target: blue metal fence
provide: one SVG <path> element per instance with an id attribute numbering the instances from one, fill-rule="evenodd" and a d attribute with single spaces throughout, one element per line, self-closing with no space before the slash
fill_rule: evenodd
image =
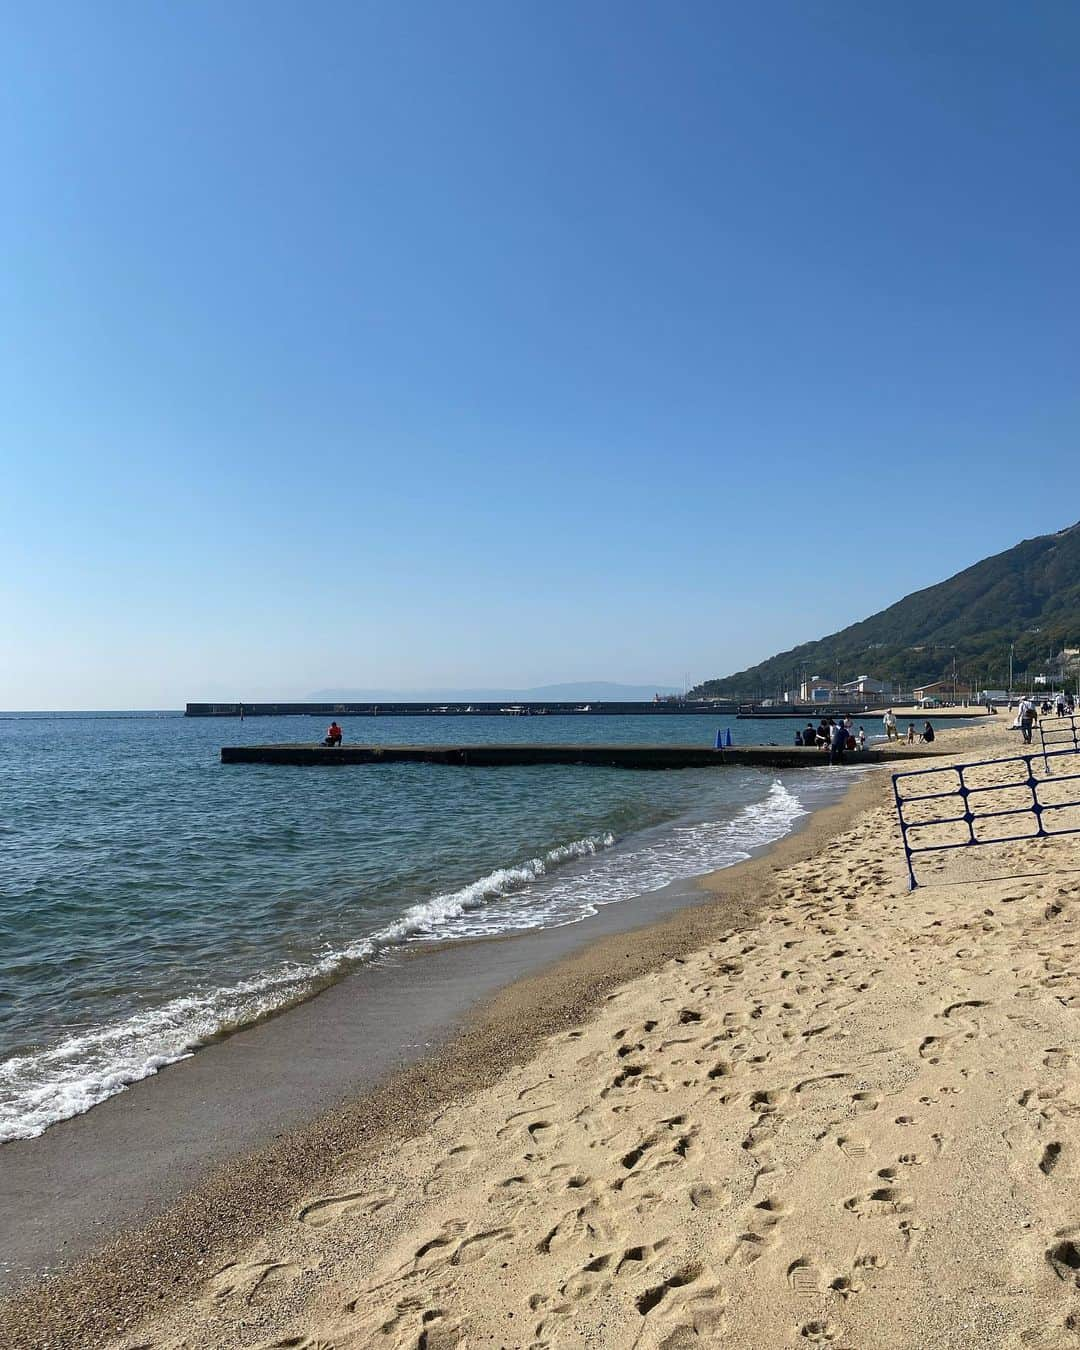
<path id="1" fill-rule="evenodd" d="M 1039 752 L 1013 757 L 894 773 L 892 782 L 909 876 L 909 889 L 916 889 L 915 856 L 969 847 L 1080 833 L 1080 796 L 1055 800 L 1071 790 L 1062 785 L 1080 781 L 1080 772 L 1058 773 L 1064 765 L 1055 762 L 1053 776 L 1036 777 L 1035 762 L 1044 757 Z M 1031 827 L 1020 833 L 995 834 L 996 827 L 985 822 L 1024 817 Z M 909 792 L 913 780 L 936 778 L 948 783 L 951 775 L 956 784 L 937 791 Z M 957 837 L 941 842 L 920 843 L 922 831 L 943 831 Z M 938 808 L 921 804 L 952 801 L 960 811 L 938 816 L 927 814 Z M 998 781 L 978 782 L 979 777 L 992 778 L 996 773 Z M 996 794 L 998 801 L 986 801 L 987 794 Z M 1075 813 L 1070 817 L 1055 814 L 1071 810 Z M 993 772 L 980 775 L 974 771 L 989 769 Z M 1001 829 L 1014 828 L 1003 823 Z"/>
<path id="2" fill-rule="evenodd" d="M 1044 768 L 1047 773 L 1050 769 L 1049 756 L 1080 752 L 1080 728 L 1076 714 L 1061 716 L 1046 716 L 1041 718 L 1038 724 Z"/>

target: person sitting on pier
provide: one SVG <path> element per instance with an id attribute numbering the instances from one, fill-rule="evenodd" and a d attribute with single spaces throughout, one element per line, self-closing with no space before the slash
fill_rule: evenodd
<path id="1" fill-rule="evenodd" d="M 343 733 L 341 728 L 337 722 L 333 720 L 328 728 L 323 744 L 330 747 L 340 747 L 342 742 Z"/>

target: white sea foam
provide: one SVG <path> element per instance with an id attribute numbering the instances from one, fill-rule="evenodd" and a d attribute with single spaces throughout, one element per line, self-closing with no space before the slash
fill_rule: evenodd
<path id="1" fill-rule="evenodd" d="M 573 868 L 530 889 L 527 895 L 514 896 L 459 919 L 454 926 L 455 936 L 476 937 L 528 928 L 557 926 L 586 919 L 601 907 L 658 890 L 673 883 L 745 860 L 756 849 L 767 846 L 786 835 L 809 808 L 778 779 L 761 801 L 745 805 L 727 820 L 686 822 L 644 835 L 591 864 L 585 872 Z"/>
<path id="2" fill-rule="evenodd" d="M 548 874 L 551 869 L 572 861 L 591 856 L 616 844 L 614 835 L 609 832 L 601 836 L 593 836 L 554 848 L 542 857 L 537 857 L 513 868 L 498 869 L 464 887 L 410 907 L 398 920 L 375 934 L 376 943 L 385 943 L 412 937 L 444 937 L 449 935 L 444 931 L 448 923 L 492 900 L 518 892 Z"/>
<path id="3" fill-rule="evenodd" d="M 590 856 L 615 844 L 614 835 L 607 833 L 561 845 L 516 867 L 498 869 L 468 885 L 410 907 L 394 922 L 345 946 L 322 953 L 309 963 L 284 965 L 269 974 L 221 988 L 177 998 L 114 1024 L 69 1037 L 54 1047 L 0 1062 L 0 1142 L 37 1136 L 55 1122 L 82 1113 L 165 1066 L 183 1059 L 226 1029 L 243 1026 L 303 996 L 304 992 L 344 967 L 371 956 L 381 948 L 412 938 L 448 936 L 452 920 L 494 899 L 517 892 L 565 863 Z"/>
<path id="4" fill-rule="evenodd" d="M 37 1136 L 55 1122 L 86 1111 L 128 1086 L 189 1055 L 224 1030 L 242 1026 L 297 999 L 344 968 L 396 943 L 474 937 L 580 921 L 606 905 L 659 889 L 673 882 L 737 862 L 785 835 L 808 808 L 778 780 L 760 801 L 744 806 L 724 821 L 692 821 L 650 831 L 618 848 L 611 832 L 576 840 L 514 866 L 497 869 L 467 885 L 410 906 L 393 922 L 344 946 L 323 952 L 308 963 L 284 965 L 261 977 L 175 999 L 114 1024 L 70 1037 L 52 1048 L 0 1062 L 0 1141 Z"/>

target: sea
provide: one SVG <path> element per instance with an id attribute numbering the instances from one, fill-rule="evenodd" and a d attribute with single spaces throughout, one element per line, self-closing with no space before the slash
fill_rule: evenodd
<path id="1" fill-rule="evenodd" d="M 653 772 L 574 766 L 466 768 L 418 763 L 323 768 L 220 764 L 220 745 L 317 740 L 326 718 L 201 719 L 166 713 L 0 713 L 0 1142 L 32 1137 L 219 1039 L 310 996 L 409 945 L 473 941 L 537 928 L 584 923 L 600 909 L 745 859 L 791 832 L 807 813 L 839 796 L 857 769 L 764 770 L 740 767 Z M 576 716 L 342 718 L 347 743 L 543 742 L 713 744 L 717 731 L 731 731 L 735 743 L 790 743 L 796 724 L 690 716 Z"/>

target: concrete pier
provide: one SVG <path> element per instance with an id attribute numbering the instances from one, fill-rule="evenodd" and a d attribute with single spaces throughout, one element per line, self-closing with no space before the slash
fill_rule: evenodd
<path id="1" fill-rule="evenodd" d="M 221 762 L 227 764 L 302 765 L 367 765 L 408 762 L 483 767 L 558 764 L 659 770 L 737 765 L 784 768 L 820 766 L 829 762 L 826 752 L 815 748 L 771 746 L 742 746 L 719 749 L 698 746 L 656 745 L 558 745 L 506 744 L 442 746 L 376 745 L 346 745 L 336 748 L 315 744 L 277 744 L 222 747 Z M 877 747 L 845 755 L 847 764 L 871 764 L 925 758 L 941 752 L 932 747 L 906 747 L 887 750 Z"/>

